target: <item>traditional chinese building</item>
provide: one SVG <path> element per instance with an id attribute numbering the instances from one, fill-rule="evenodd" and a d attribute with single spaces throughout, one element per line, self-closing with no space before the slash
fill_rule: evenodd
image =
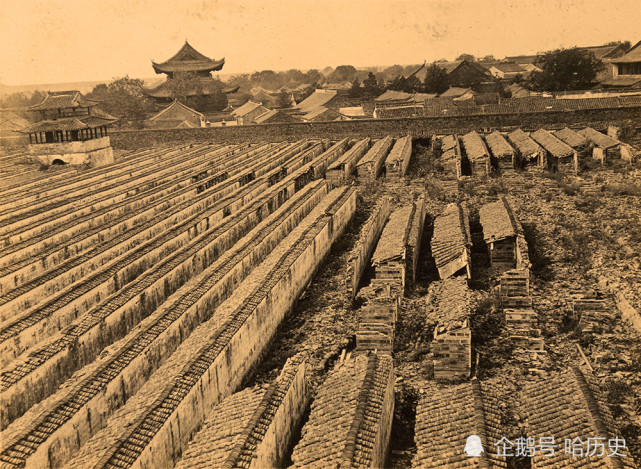
<path id="1" fill-rule="evenodd" d="M 218 60 L 211 59 L 194 49 L 186 40 L 184 46 L 172 57 L 165 62 L 159 63 L 152 60 L 152 65 L 156 74 L 163 74 L 167 75 L 167 80 L 157 87 L 147 90 L 147 94 L 159 103 L 171 103 L 176 98 L 177 88 L 189 101 L 190 106 L 201 112 L 222 110 L 226 105 L 226 98 L 223 103 L 219 102 L 222 93 L 227 94 L 235 92 L 239 88 L 229 89 L 225 88 L 219 80 L 213 78 L 211 72 L 221 71 L 225 63 L 225 58 Z M 179 88 L 171 81 L 178 78 L 183 80 Z"/>
<path id="2" fill-rule="evenodd" d="M 118 120 L 95 108 L 98 102 L 83 97 L 79 91 L 73 91 L 49 92 L 43 102 L 27 109 L 40 117 L 39 121 L 22 129 L 22 132 L 28 134 L 30 143 L 29 148 L 30 154 L 43 164 L 83 164 L 87 163 L 93 166 L 97 166 L 113 162 L 113 152 L 107 132 L 107 127 Z"/>

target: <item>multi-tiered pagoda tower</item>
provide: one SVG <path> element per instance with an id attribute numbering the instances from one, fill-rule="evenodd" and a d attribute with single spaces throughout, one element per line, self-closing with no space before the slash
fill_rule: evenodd
<path id="1" fill-rule="evenodd" d="M 29 135 L 29 151 L 32 156 L 44 164 L 88 164 L 96 166 L 114 162 L 113 153 L 107 133 L 107 127 L 118 120 L 95 108 L 99 102 L 87 99 L 78 91 L 49 92 L 42 103 L 27 108 L 27 110 L 35 113 L 42 119 L 21 131 Z"/>
<path id="2" fill-rule="evenodd" d="M 170 103 L 177 97 L 172 85 L 171 80 L 188 77 L 183 84 L 187 89 L 180 90 L 189 101 L 184 103 L 200 111 L 218 110 L 217 106 L 216 97 L 220 98 L 221 93 L 226 94 L 235 92 L 238 88 L 232 89 L 225 89 L 220 82 L 212 77 L 211 72 L 221 71 L 225 63 L 225 59 L 215 60 L 207 57 L 196 50 L 186 41 L 184 45 L 173 57 L 162 63 L 157 63 L 152 60 L 152 65 L 156 74 L 167 74 L 167 80 L 156 88 L 147 90 L 147 94 L 159 103 Z"/>

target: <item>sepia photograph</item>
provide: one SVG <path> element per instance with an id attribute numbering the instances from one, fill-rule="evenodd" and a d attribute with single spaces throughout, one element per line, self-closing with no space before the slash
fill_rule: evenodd
<path id="1" fill-rule="evenodd" d="M 641 1 L 635 0 L 0 0 L 0 469 L 234 469 L 481 468 L 486 469 L 641 468 Z"/>

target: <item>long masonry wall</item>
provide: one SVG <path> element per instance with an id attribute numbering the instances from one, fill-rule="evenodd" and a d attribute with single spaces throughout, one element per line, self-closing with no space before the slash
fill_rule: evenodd
<path id="1" fill-rule="evenodd" d="M 45 419 L 59 403 L 74 402 L 77 408 L 73 417 L 58 428 L 46 441 L 51 457 L 57 458 L 58 448 L 65 448 L 69 451 L 103 427 L 108 417 L 140 389 L 151 374 L 163 364 L 195 327 L 209 319 L 220 304 L 227 299 L 250 273 L 301 221 L 321 200 L 327 191 L 325 182 L 317 181 L 285 203 L 281 209 L 267 218 L 206 270 L 182 287 L 128 335 L 105 350 L 98 359 L 66 382 L 61 391 L 35 406 L 9 429 L 7 439 L 12 439 L 27 433 Z M 119 357 L 131 357 L 127 363 Z M 87 395 L 85 389 L 92 389 L 91 395 Z M 139 352 L 134 356 L 130 355 L 132 350 Z"/>
<path id="2" fill-rule="evenodd" d="M 209 141 L 231 143 L 276 141 L 292 141 L 304 138 L 381 138 L 388 135 L 399 137 L 409 135 L 415 138 L 428 138 L 435 134 L 464 134 L 472 130 L 511 130 L 518 127 L 528 130 L 536 130 L 542 126 L 557 129 L 567 126 L 588 125 L 598 130 L 607 129 L 608 125 L 640 127 L 641 123 L 641 107 L 628 107 L 624 108 L 571 111 L 503 114 L 489 114 L 472 116 L 383 119 L 372 119 L 330 122 L 274 124 L 194 129 L 151 130 L 141 131 L 114 131 L 109 133 L 114 148 L 134 149 L 169 143 Z"/>
<path id="3" fill-rule="evenodd" d="M 23 293 L 20 308 L 28 307 L 25 302 L 31 304 L 44 295 L 48 296 L 126 251 L 134 245 L 143 241 L 171 226 L 170 222 L 183 220 L 188 215 L 203 207 L 203 203 L 208 204 L 241 185 L 252 176 L 246 170 L 240 173 L 231 166 L 228 171 L 194 183 L 190 191 L 182 191 L 181 197 L 171 194 L 163 200 L 157 200 L 155 205 L 141 213 L 130 215 L 134 207 L 129 207 L 118 223 L 101 230 L 99 221 L 90 218 L 86 223 L 74 225 L 62 235 L 63 239 L 68 237 L 68 232 L 72 230 L 79 234 L 69 242 L 61 246 L 49 236 L 42 238 L 39 245 L 41 249 L 54 241 L 57 250 L 36 261 L 25 260 L 17 262 L 16 270 L 11 271 L 12 266 L 0 269 L 0 282 L 16 287 L 47 269 L 50 265 L 73 256 L 78 251 L 104 241 L 108 237 L 119 234 L 123 241 L 107 250 L 104 244 L 92 252 L 85 254 L 82 264 L 77 258 L 64 263 L 54 272 L 47 272 L 48 281 L 31 282 L 19 289 L 28 293 Z M 263 173 L 281 163 L 283 159 L 290 156 L 292 152 L 286 152 L 285 156 L 267 149 L 268 153 L 255 161 Z M 11 257 L 14 263 L 18 255 L 33 254 L 34 243 L 21 250 L 12 252 L 4 258 Z M 245 166 L 251 154 L 244 153 L 227 162 Z M 208 193 L 226 188 L 225 190 L 208 198 Z M 182 206 L 187 208 L 175 216 L 170 216 Z M 206 194 L 202 193 L 213 185 L 214 189 Z M 94 230 L 87 232 L 92 226 L 97 226 Z M 229 174 L 233 177 L 225 181 Z M 176 202 L 182 202 L 176 207 Z"/>
<path id="4" fill-rule="evenodd" d="M 53 275 L 45 272 L 45 278 L 50 277 L 47 281 L 30 290 L 31 284 L 27 284 L 15 290 L 16 294 L 25 292 L 3 304 L 3 319 L 13 317 L 15 313 L 31 307 L 43 298 L 49 297 L 66 288 L 74 288 L 72 282 L 85 278 L 90 274 L 112 269 L 112 266 L 125 261 L 126 265 L 111 276 L 112 286 L 106 290 L 111 293 L 134 279 L 147 268 L 187 243 L 210 226 L 224 218 L 226 214 L 235 212 L 246 203 L 249 194 L 267 189 L 268 185 L 266 180 L 253 182 L 222 199 L 216 194 L 206 198 L 199 204 L 192 204 L 177 215 L 180 216 L 171 219 L 181 220 L 177 224 L 166 226 L 164 222 L 157 226 L 153 226 L 151 231 L 144 230 L 142 234 L 157 233 L 153 238 L 141 239 L 140 233 L 133 240 L 127 239 L 116 252 L 107 252 L 108 259 L 104 259 L 93 252 L 86 256 L 88 263 L 79 264 L 78 269 L 70 269 L 65 271 L 63 267 L 54 271 Z M 135 253 L 144 250 L 147 246 L 157 246 L 140 260 Z M 173 237 L 167 237 L 168 230 L 173 230 Z M 90 306 L 95 303 L 91 301 L 84 306 Z M 77 309 L 76 314 L 84 312 Z M 242 193 L 245 197 L 237 197 Z M 165 225 L 166 229 L 161 231 Z"/>
<path id="5" fill-rule="evenodd" d="M 44 362 L 40 363 L 24 376 L 17 374 L 18 378 L 4 394 L 12 411 L 21 413 L 33 404 L 52 392 L 60 382 L 69 376 L 71 372 L 92 361 L 103 348 L 124 335 L 157 307 L 172 293 L 189 279 L 203 270 L 223 252 L 232 247 L 236 241 L 260 222 L 263 216 L 276 208 L 294 192 L 292 181 L 285 181 L 232 217 L 224 219 L 220 227 L 211 222 L 206 224 L 207 228 L 190 243 L 169 256 L 164 262 L 156 264 L 151 272 L 158 272 L 153 276 L 147 271 L 139 282 L 128 285 L 116 293 L 109 303 L 99 305 L 65 329 L 37 346 L 27 357 L 21 358 L 8 368 L 13 375 L 21 368 L 22 360 L 33 361 L 36 354 L 41 355 L 42 351 L 51 350 Z M 257 193 L 248 196 L 247 204 Z M 141 271 L 147 270 L 142 266 Z"/>
<path id="6" fill-rule="evenodd" d="M 33 344 L 48 337 L 67 326 L 75 319 L 81 317 L 110 296 L 123 291 L 147 269 L 163 269 L 170 262 L 203 238 L 203 234 L 214 229 L 228 214 L 237 213 L 256 193 L 264 191 L 267 187 L 266 181 L 243 187 L 238 193 L 226 197 L 191 219 L 166 231 L 149 241 L 115 259 L 79 282 L 69 285 L 48 301 L 15 316 L 2 327 L 3 339 L 0 358 L 2 362 L 21 353 Z M 173 288 L 170 277 L 160 284 L 165 295 Z M 140 293 L 140 302 L 145 302 L 145 293 L 143 289 Z M 149 309 L 152 298 L 148 297 L 146 302 Z M 179 276 L 178 282 L 184 282 L 185 277 Z M 184 260 L 183 265 L 189 265 L 192 261 Z M 6 348 L 13 355 L 5 355 Z"/>
<path id="7" fill-rule="evenodd" d="M 253 366 L 276 329 L 336 239 L 343 231 L 355 212 L 356 198 L 354 189 L 343 189 L 331 192 L 327 199 L 330 204 L 323 203 L 276 248 L 269 257 L 218 310 L 213 318 L 195 331 L 132 399 L 112 417 L 107 428 L 87 442 L 77 457 L 69 463 L 69 467 L 104 467 L 110 461 L 120 460 L 124 442 L 131 441 L 139 454 L 126 456 L 135 460 L 133 467 L 170 467 L 184 449 L 194 430 L 199 427 L 209 408 L 235 389 L 247 371 Z M 175 402 L 163 423 L 155 421 L 152 433 L 142 441 L 138 438 L 133 439 L 145 421 L 170 402 Z M 204 365 L 193 378 L 185 373 L 199 362 L 205 359 Z M 40 458 L 40 467 L 49 467 L 44 454 Z M 184 379 L 190 379 L 187 387 L 175 387 Z M 178 400 L 167 401 L 162 397 L 176 394 Z M 278 275 L 272 278 L 269 271 L 278 268 Z M 263 286 L 269 289 L 255 296 Z M 281 263 L 291 255 L 291 261 Z M 305 240 L 301 245 L 297 239 Z"/>

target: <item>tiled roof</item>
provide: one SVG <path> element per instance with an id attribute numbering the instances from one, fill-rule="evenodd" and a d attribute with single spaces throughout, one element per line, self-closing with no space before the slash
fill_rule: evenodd
<path id="1" fill-rule="evenodd" d="M 599 147 L 605 149 L 615 147 L 621 145 L 621 142 L 609 136 L 595 130 L 589 127 L 578 131 L 579 134 L 585 138 Z"/>
<path id="2" fill-rule="evenodd" d="M 83 116 L 81 117 L 76 117 L 62 118 L 54 120 L 42 120 L 20 130 L 20 132 L 25 133 L 56 131 L 72 131 L 111 125 L 118 119 L 108 119 L 95 116 Z"/>
<path id="3" fill-rule="evenodd" d="M 394 210 L 391 214 L 384 228 L 375 251 L 372 257 L 372 264 L 375 266 L 394 260 L 404 260 L 405 251 L 405 234 L 410 218 L 412 211 L 412 205 L 407 205 Z"/>
<path id="4" fill-rule="evenodd" d="M 483 205 L 479 211 L 480 222 L 482 226 L 483 230 L 484 239 L 486 243 L 495 242 L 514 236 L 523 232 L 522 228 L 509 202 L 506 197 L 502 197 L 501 200 Z"/>
<path id="5" fill-rule="evenodd" d="M 240 439 L 256 408 L 265 394 L 266 390 L 254 387 L 243 390 L 228 397 L 210 411 L 211 417 L 205 422 L 202 428 L 192 439 L 181 460 L 176 466 L 176 469 L 182 469 L 191 468 L 195 469 L 217 467 L 222 467 L 232 450 Z"/>
<path id="6" fill-rule="evenodd" d="M 343 107 L 339 108 L 339 112 L 344 115 L 351 117 L 365 117 L 365 115 L 364 110 L 362 106 L 357 106 L 353 107 Z"/>
<path id="7" fill-rule="evenodd" d="M 446 279 L 437 281 L 430 284 L 430 293 L 428 297 L 434 300 L 427 307 L 426 317 L 428 322 L 436 324 L 445 325 L 464 321 L 469 318 L 471 305 L 471 293 L 467 284 L 467 280 L 463 277 L 450 277 Z"/>
<path id="8" fill-rule="evenodd" d="M 641 84 L 641 75 L 619 75 L 619 76 L 602 81 L 601 85 L 608 87 L 631 87 L 635 85 Z"/>
<path id="9" fill-rule="evenodd" d="M 234 115 L 240 117 L 247 115 L 250 112 L 262 107 L 264 109 L 263 113 L 268 111 L 269 109 L 263 106 L 262 104 L 254 102 L 250 100 L 238 108 L 231 112 Z"/>
<path id="10" fill-rule="evenodd" d="M 489 154 L 485 144 L 479 134 L 475 131 L 471 131 L 461 137 L 461 141 L 468 159 L 472 161 L 473 160 L 479 160 L 484 159 L 489 157 Z"/>
<path id="11" fill-rule="evenodd" d="M 509 62 L 504 62 L 500 63 L 493 64 L 489 67 L 493 67 L 504 73 L 523 73 L 527 71 L 518 64 Z"/>
<path id="12" fill-rule="evenodd" d="M 384 138 L 380 139 L 374 143 L 367 153 L 360 160 L 357 165 L 358 166 L 371 163 L 371 162 L 379 157 L 381 153 L 385 151 L 393 145 L 393 139 L 391 136 L 387 136 Z"/>
<path id="13" fill-rule="evenodd" d="M 380 119 L 389 118 L 417 117 L 424 117 L 425 110 L 423 106 L 408 105 L 410 106 L 404 106 L 384 107 L 376 109 L 377 118 L 382 118 Z"/>
<path id="14" fill-rule="evenodd" d="M 521 155 L 525 157 L 529 157 L 536 154 L 540 151 L 540 146 L 526 133 L 520 129 L 516 129 L 508 134 L 508 138 L 514 147 L 519 151 Z"/>
<path id="15" fill-rule="evenodd" d="M 534 63 L 537 57 L 537 55 L 523 55 L 519 56 L 511 56 L 505 57 L 505 61 L 514 62 L 518 64 L 523 64 Z"/>
<path id="16" fill-rule="evenodd" d="M 574 155 L 574 149 L 563 142 L 553 135 L 548 131 L 544 129 L 540 129 L 531 134 L 532 139 L 534 140 L 553 156 L 557 158 L 562 158 Z"/>
<path id="17" fill-rule="evenodd" d="M 223 467 L 249 467 L 251 461 L 256 456 L 257 446 L 263 444 L 266 433 L 292 386 L 300 386 L 305 379 L 305 363 L 303 355 L 296 355 L 288 360 L 280 374 L 268 388 L 249 388 L 228 397 L 208 412 L 208 417 L 202 428 L 191 440 L 176 469 Z M 297 398 L 303 404 L 306 400 L 304 390 Z M 285 432 L 276 431 L 276 437 L 286 437 Z"/>
<path id="18" fill-rule="evenodd" d="M 152 60 L 152 66 L 157 74 L 163 73 L 186 72 L 191 71 L 195 72 L 202 71 L 217 71 L 222 69 L 226 59 L 216 60 L 212 60 L 194 49 L 186 40 L 183 46 L 173 57 L 162 63 L 157 63 Z"/>
<path id="19" fill-rule="evenodd" d="M 215 94 L 221 92 L 226 93 L 233 92 L 235 89 L 224 89 L 219 81 L 210 77 L 196 77 L 189 81 L 189 87 L 186 91 L 186 96 L 203 96 Z M 152 97 L 165 99 L 173 97 L 173 92 L 167 80 L 154 88 L 145 89 L 146 94 Z"/>
<path id="20" fill-rule="evenodd" d="M 577 368 L 569 370 L 524 386 L 523 393 L 525 401 L 523 407 L 527 414 L 527 435 L 537 438 L 541 436 L 552 437 L 558 446 L 551 457 L 546 457 L 545 452 L 537 450 L 532 459 L 532 467 L 541 468 L 574 467 L 610 467 L 631 468 L 635 467 L 628 450 L 620 450 L 626 457 L 608 457 L 608 439 L 621 435 L 616 431 L 612 417 L 607 405 L 606 396 L 592 376 L 584 373 Z M 578 436 L 585 445 L 588 437 L 597 437 L 606 438 L 603 457 L 581 458 L 565 453 L 563 445 L 566 439 L 574 441 Z"/>
<path id="21" fill-rule="evenodd" d="M 100 103 L 98 101 L 90 100 L 82 96 L 82 95 L 79 91 L 71 90 L 72 91 L 52 92 L 48 93 L 44 100 L 39 104 L 27 107 L 28 111 L 32 111 L 59 109 L 85 107 L 91 107 Z"/>
<path id="22" fill-rule="evenodd" d="M 441 138 L 441 147 L 442 151 L 445 151 L 450 150 L 456 147 L 457 145 L 456 137 L 453 135 L 447 135 Z"/>
<path id="23" fill-rule="evenodd" d="M 305 113 L 308 113 L 315 109 L 319 107 L 324 106 L 337 96 L 337 92 L 332 90 L 317 90 L 307 98 L 296 105 L 296 108 L 300 110 Z"/>
<path id="24" fill-rule="evenodd" d="M 452 98 L 459 97 L 471 91 L 471 88 L 451 87 L 449 89 L 439 95 L 440 98 Z"/>
<path id="25" fill-rule="evenodd" d="M 536 96 L 521 98 L 504 99 L 498 104 L 488 104 L 478 105 L 474 100 L 456 101 L 442 96 L 425 102 L 426 117 L 457 116 L 495 114 L 530 113 L 600 109 L 609 109 L 641 106 L 641 96 L 625 96 L 601 98 L 566 99 Z"/>
<path id="26" fill-rule="evenodd" d="M 485 136 L 485 140 L 491 152 L 494 157 L 499 158 L 510 157 L 514 155 L 514 150 L 510 144 L 509 144 L 502 133 L 495 131 Z"/>
<path id="27" fill-rule="evenodd" d="M 174 100 L 171 104 L 161 111 L 148 119 L 152 121 L 157 120 L 161 120 L 166 117 L 173 114 L 170 118 L 175 119 L 175 115 L 186 114 L 184 115 L 195 116 L 199 118 L 204 119 L 204 115 L 201 113 L 183 104 L 176 100 Z"/>
<path id="28" fill-rule="evenodd" d="M 282 120 L 289 122 L 300 121 L 298 117 L 286 113 L 278 109 L 274 109 L 266 112 L 255 118 L 255 124 L 267 123 L 271 120 L 275 118 L 279 118 Z"/>
<path id="29" fill-rule="evenodd" d="M 578 148 L 586 146 L 588 142 L 585 137 L 575 132 L 567 127 L 564 128 L 564 129 L 554 132 L 555 136 L 562 141 L 573 148 Z"/>
<path id="30" fill-rule="evenodd" d="M 469 225 L 469 216 L 465 205 L 449 204 L 441 215 L 437 216 L 434 222 L 434 229 L 431 244 L 432 252 L 437 268 L 441 267 L 460 257 L 467 247 L 471 246 L 471 241 Z"/>
<path id="31" fill-rule="evenodd" d="M 641 41 L 636 44 L 622 56 L 612 60 L 613 63 L 628 63 L 641 62 Z"/>
<path id="32" fill-rule="evenodd" d="M 374 442 L 380 437 L 381 417 L 387 389 L 393 382 L 393 363 L 390 356 L 372 354 L 348 358 L 338 364 L 320 387 L 312 404 L 308 420 L 302 430 L 302 437 L 294 449 L 291 457 L 294 468 L 369 467 L 373 461 Z"/>
<path id="33" fill-rule="evenodd" d="M 498 399 L 490 392 L 490 386 L 485 386 L 475 379 L 467 383 L 422 395 L 418 404 L 415 429 L 416 454 L 412 462 L 413 468 L 507 468 L 506 458 L 496 457 L 496 444 L 503 435 Z M 472 435 L 476 435 L 480 438 L 484 451 L 480 457 L 469 458 L 464 451 L 468 438 Z"/>
<path id="34" fill-rule="evenodd" d="M 343 114 L 328 108 L 321 106 L 307 113 L 302 118 L 309 121 L 314 120 L 335 120 L 341 118 Z"/>

